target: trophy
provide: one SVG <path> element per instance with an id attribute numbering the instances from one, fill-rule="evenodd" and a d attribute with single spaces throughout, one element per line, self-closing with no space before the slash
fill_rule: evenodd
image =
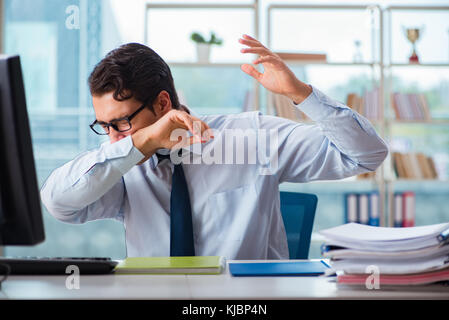
<path id="1" fill-rule="evenodd" d="M 419 63 L 419 59 L 416 52 L 416 47 L 415 43 L 419 38 L 422 33 L 423 28 L 404 28 L 407 38 L 412 44 L 412 46 L 413 50 L 411 55 L 409 58 L 409 63 Z"/>

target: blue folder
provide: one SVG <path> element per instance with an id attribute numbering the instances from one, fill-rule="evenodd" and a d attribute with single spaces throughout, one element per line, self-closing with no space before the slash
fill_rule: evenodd
<path id="1" fill-rule="evenodd" d="M 281 262 L 265 262 L 243 263 L 229 263 L 229 267 L 230 273 L 234 276 L 318 276 L 324 274 L 326 269 L 331 268 L 322 260 L 320 261 L 303 261 Z"/>

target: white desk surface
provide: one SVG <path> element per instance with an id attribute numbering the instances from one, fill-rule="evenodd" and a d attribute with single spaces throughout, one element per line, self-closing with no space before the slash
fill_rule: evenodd
<path id="1" fill-rule="evenodd" d="M 185 300 L 198 299 L 206 300 L 221 299 L 243 300 L 248 299 L 256 300 L 261 299 L 367 299 L 449 299 L 449 287 L 439 285 L 399 288 L 384 288 L 369 290 L 364 287 L 343 287 L 335 283 L 335 277 L 236 277 L 230 276 L 228 265 L 222 275 L 80 275 L 80 289 L 66 289 L 66 283 L 67 275 L 55 276 L 10 276 L 2 285 L 0 293 L 0 299 L 161 299 L 168 300 L 181 299 Z M 256 262 L 239 260 L 230 262 Z"/>

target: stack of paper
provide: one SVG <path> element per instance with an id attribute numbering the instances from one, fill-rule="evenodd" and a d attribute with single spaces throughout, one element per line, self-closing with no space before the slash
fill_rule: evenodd
<path id="1" fill-rule="evenodd" d="M 375 269 L 379 274 L 381 283 L 388 284 L 420 284 L 445 280 L 449 280 L 449 242 L 440 237 L 449 227 L 449 223 L 417 227 L 401 228 L 390 228 L 376 227 L 353 223 L 343 225 L 319 232 L 325 237 L 325 242 L 322 248 L 323 257 L 330 258 L 332 269 L 343 273 L 338 276 L 337 281 L 341 283 L 364 283 L 367 274 L 371 274 Z"/>

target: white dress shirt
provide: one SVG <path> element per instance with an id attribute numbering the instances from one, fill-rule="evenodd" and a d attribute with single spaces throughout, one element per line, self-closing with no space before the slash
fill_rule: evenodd
<path id="1" fill-rule="evenodd" d="M 214 131 L 215 138 L 203 145 L 197 144 L 190 147 L 185 159 L 190 159 L 190 164 L 182 163 L 188 186 L 192 210 L 195 251 L 197 255 L 220 255 L 230 259 L 288 259 L 289 255 L 285 230 L 280 210 L 279 183 L 292 182 L 304 183 L 309 181 L 340 179 L 376 169 L 386 157 L 388 150 L 385 143 L 376 133 L 369 121 L 346 106 L 329 98 L 312 86 L 313 92 L 297 107 L 315 121 L 311 124 L 298 123 L 283 118 L 264 115 L 258 112 L 249 112 L 232 115 L 216 115 L 200 116 Z M 126 232 L 127 256 L 169 256 L 170 222 L 170 195 L 173 164 L 166 160 L 158 164 L 156 154 L 141 165 L 136 165 L 144 156 L 134 147 L 130 135 L 113 144 L 106 142 L 97 149 L 86 152 L 51 173 L 41 190 L 41 198 L 48 211 L 57 219 L 70 223 L 82 223 L 93 220 L 111 218 L 123 222 Z M 255 139 L 248 139 L 245 145 L 245 160 L 243 164 L 230 164 L 226 161 L 201 161 L 205 153 L 216 156 L 221 149 L 223 159 L 232 160 L 242 154 L 222 145 L 224 136 L 233 130 L 256 132 Z M 255 153 L 265 155 L 255 162 L 249 160 Z M 272 147 L 268 152 L 262 151 L 259 142 Z M 276 133 L 276 139 L 268 139 L 269 134 L 262 136 L 264 132 Z M 246 155 L 246 150 L 256 146 L 252 153 Z"/>

